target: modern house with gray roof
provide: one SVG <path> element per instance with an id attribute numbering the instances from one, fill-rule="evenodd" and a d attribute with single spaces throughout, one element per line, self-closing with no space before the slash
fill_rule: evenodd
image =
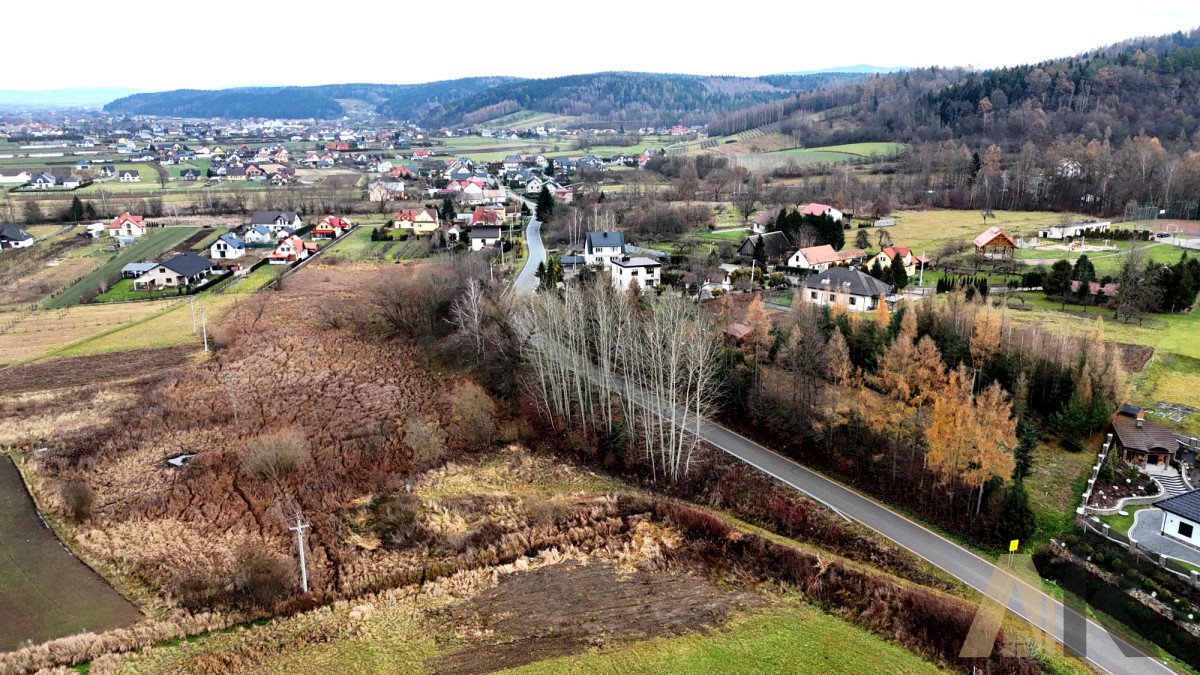
<path id="1" fill-rule="evenodd" d="M 1200 548 L 1200 490 L 1194 490 L 1155 503 L 1154 506 L 1164 512 L 1160 534 L 1179 540 L 1191 546 Z"/>
<path id="2" fill-rule="evenodd" d="M 1113 416 L 1111 423 L 1114 439 L 1114 446 L 1121 457 L 1126 461 L 1150 472 L 1165 471 L 1181 462 L 1195 464 L 1195 453 L 1176 432 L 1146 419 L 1144 409 L 1127 404 L 1123 404 Z"/>
<path id="3" fill-rule="evenodd" d="M 137 277 L 134 282 L 134 288 L 138 290 L 150 290 L 188 286 L 200 281 L 212 272 L 212 262 L 192 252 L 187 252 L 166 259 L 157 264 L 154 268 Z"/>
<path id="4" fill-rule="evenodd" d="M 845 267 L 833 267 L 819 274 L 807 277 L 804 282 L 802 294 L 804 301 L 819 305 L 839 306 L 851 311 L 872 311 L 876 309 L 880 301 L 885 301 L 892 291 L 891 286 L 855 268 Z"/>
<path id="5" fill-rule="evenodd" d="M 587 232 L 585 240 L 584 258 L 587 264 L 608 266 L 626 254 L 626 246 L 623 233 L 602 231 L 603 232 Z"/>
<path id="6" fill-rule="evenodd" d="M 0 225 L 0 250 L 6 249 L 25 248 L 33 245 L 34 239 L 32 235 L 12 224 Z"/>

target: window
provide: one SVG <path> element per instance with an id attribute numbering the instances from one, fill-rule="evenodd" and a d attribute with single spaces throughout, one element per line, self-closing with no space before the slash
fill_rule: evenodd
<path id="1" fill-rule="evenodd" d="M 1185 538 L 1191 538 L 1193 534 L 1193 525 L 1188 523 L 1181 522 L 1178 523 L 1178 531 L 1179 535 Z"/>
<path id="2" fill-rule="evenodd" d="M 849 304 L 852 305 L 856 305 L 856 298 L 852 296 L 849 299 Z"/>
<path id="3" fill-rule="evenodd" d="M 816 291 L 812 291 L 810 295 L 811 299 L 816 300 L 818 296 Z"/>

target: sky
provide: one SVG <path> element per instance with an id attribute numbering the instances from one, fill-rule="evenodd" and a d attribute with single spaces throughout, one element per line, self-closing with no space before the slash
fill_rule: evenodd
<path id="1" fill-rule="evenodd" d="M 1200 26 L 1200 2 L 1189 0 L 1065 2 L 1061 0 L 1007 0 L 1002 3 L 876 0 L 809 3 L 791 1 L 681 2 L 629 1 L 543 3 L 355 1 L 286 3 L 209 0 L 202 6 L 170 0 L 125 0 L 120 3 L 66 0 L 54 6 L 71 17 L 47 32 L 44 4 L 20 2 L 4 3 L 5 50 L 38 62 L 39 68 L 7 68 L 0 78 L 0 89 L 35 90 L 81 87 L 127 87 L 148 90 L 266 85 L 304 85 L 351 82 L 412 83 L 479 75 L 538 77 L 617 70 L 752 76 L 860 64 L 886 66 L 970 65 L 980 68 L 1036 62 L 1143 35 L 1161 34 Z"/>

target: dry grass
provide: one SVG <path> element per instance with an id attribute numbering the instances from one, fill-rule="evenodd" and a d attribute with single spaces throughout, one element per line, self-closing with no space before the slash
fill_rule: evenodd
<path id="1" fill-rule="evenodd" d="M 0 398 L 0 446 L 23 447 L 42 441 L 74 435 L 103 424 L 106 417 L 131 406 L 135 400 L 135 394 L 126 388 L 107 388 L 87 392 L 81 400 L 71 391 L 40 392 Z"/>
<path id="2" fill-rule="evenodd" d="M 918 253 L 925 252 L 932 256 L 943 244 L 955 240 L 963 240 L 969 242 L 989 227 L 997 226 L 1014 237 L 1027 238 L 1041 227 L 1058 223 L 1064 218 L 1064 214 L 1048 212 L 1024 212 L 994 211 L 995 218 L 988 218 L 985 225 L 980 211 L 938 210 L 901 211 L 894 214 L 897 225 L 886 228 L 894 244 L 908 246 Z M 877 240 L 878 230 L 868 229 L 874 244 Z M 847 240 L 852 242 L 855 232 L 847 231 Z"/>
<path id="3" fill-rule="evenodd" d="M 38 358 L 75 342 L 110 331 L 123 325 L 141 321 L 164 310 L 171 301 L 156 301 L 113 305 L 80 306 L 62 310 L 40 310 L 28 312 L 0 314 L 0 364 L 9 364 Z"/>
<path id="4" fill-rule="evenodd" d="M 161 308 L 170 307 L 159 314 L 148 313 L 143 320 L 128 326 L 100 334 L 62 349 L 55 355 L 66 356 L 88 355 L 109 352 L 166 347 L 187 343 L 200 344 L 202 337 L 200 329 L 193 332 L 192 311 L 188 302 L 169 300 L 170 306 L 159 302 L 129 303 L 120 306 L 152 304 Z M 238 296 L 204 294 L 195 297 L 196 325 L 200 323 L 199 314 L 202 308 L 205 312 L 210 328 L 241 300 Z"/>
<path id="5" fill-rule="evenodd" d="M 90 272 L 104 262 L 97 257 L 73 256 L 62 259 L 60 263 L 54 266 L 44 265 L 17 281 L 0 288 L 0 308 L 23 306 L 39 302 L 50 294 L 63 288 L 76 279 Z"/>

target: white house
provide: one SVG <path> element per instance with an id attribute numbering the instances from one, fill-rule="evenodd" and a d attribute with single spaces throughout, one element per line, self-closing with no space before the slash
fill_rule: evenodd
<path id="1" fill-rule="evenodd" d="M 285 228 L 291 228 L 293 231 L 302 227 L 304 224 L 296 212 L 278 211 L 253 211 L 250 223 L 253 226 L 261 225 L 267 228 L 273 233 L 277 234 Z"/>
<path id="2" fill-rule="evenodd" d="M 30 182 L 33 177 L 27 170 L 0 170 L 0 184 L 19 185 L 23 185 Z"/>
<path id="3" fill-rule="evenodd" d="M 210 247 L 210 258 L 215 259 L 233 259 L 242 257 L 245 253 L 246 249 L 245 242 L 241 239 L 231 233 L 227 233 L 220 236 Z"/>
<path id="4" fill-rule="evenodd" d="M 292 235 L 282 240 L 273 252 L 268 256 L 269 264 L 288 264 L 300 261 L 306 259 L 309 255 L 309 249 L 302 240 L 298 236 Z"/>
<path id="5" fill-rule="evenodd" d="M 247 229 L 242 240 L 246 243 L 255 244 L 264 244 L 274 242 L 277 237 L 266 225 L 254 225 Z"/>
<path id="6" fill-rule="evenodd" d="M 140 182 L 141 180 L 140 174 L 138 170 L 121 170 L 118 174 L 120 182 Z"/>
<path id="7" fill-rule="evenodd" d="M 34 239 L 32 235 L 12 224 L 0 225 L 0 250 L 8 249 L 25 248 L 33 245 Z"/>
<path id="8" fill-rule="evenodd" d="M 837 253 L 830 244 L 825 245 L 802 248 L 798 250 L 788 259 L 787 264 L 790 267 L 820 271 L 826 271 L 830 265 L 837 262 Z"/>
<path id="9" fill-rule="evenodd" d="M 1155 503 L 1155 507 L 1162 510 L 1164 514 L 1160 534 L 1183 542 L 1194 547 L 1200 548 L 1200 490 L 1193 490 Z"/>
<path id="10" fill-rule="evenodd" d="M 134 288 L 140 290 L 152 290 L 166 288 L 187 286 L 196 283 L 212 272 L 212 264 L 204 258 L 191 252 L 187 252 L 162 261 L 153 268 L 137 277 L 134 282 Z"/>
<path id="11" fill-rule="evenodd" d="M 873 311 L 891 292 L 891 286 L 855 268 L 838 266 L 829 268 L 825 271 L 804 280 L 802 295 L 804 301 L 818 305 L 840 306 L 850 311 Z"/>
<path id="12" fill-rule="evenodd" d="M 1084 222 L 1061 225 L 1048 226 L 1039 230 L 1038 237 L 1044 238 L 1060 240 L 1077 237 L 1090 230 L 1094 231 L 1107 232 L 1111 225 L 1111 221 L 1100 221 L 1096 222 Z"/>
<path id="13" fill-rule="evenodd" d="M 843 212 L 829 205 L 816 203 L 810 203 L 803 209 L 802 214 L 807 215 L 820 216 L 827 215 L 837 222 L 842 222 L 844 218 Z"/>
<path id="14" fill-rule="evenodd" d="M 608 266 L 614 261 L 624 256 L 626 252 L 624 236 L 622 232 L 608 232 L 590 232 L 586 234 L 584 256 L 586 264 Z"/>
<path id="15" fill-rule="evenodd" d="M 646 257 L 637 257 L 621 256 L 611 262 L 611 281 L 614 288 L 619 292 L 625 292 L 636 282 L 641 289 L 653 288 L 660 285 L 661 263 Z"/>
<path id="16" fill-rule="evenodd" d="M 501 228 L 497 227 L 473 227 L 470 232 L 471 248 L 472 251 L 478 251 L 488 246 L 495 246 L 501 242 Z"/>
<path id="17" fill-rule="evenodd" d="M 126 212 L 115 218 L 108 224 L 107 228 L 109 236 L 114 237 L 142 237 L 146 232 L 146 225 L 142 216 L 136 216 Z"/>

